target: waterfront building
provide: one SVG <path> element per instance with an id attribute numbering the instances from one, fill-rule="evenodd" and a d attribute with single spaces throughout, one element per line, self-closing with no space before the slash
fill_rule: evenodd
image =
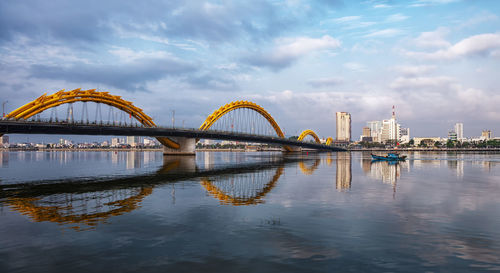
<path id="1" fill-rule="evenodd" d="M 457 138 L 460 142 L 461 141 L 464 139 L 463 130 L 463 123 L 455 123 L 454 130 L 457 136 Z"/>
<path id="2" fill-rule="evenodd" d="M 452 130 L 452 132 L 451 130 L 448 134 L 448 139 L 452 141 L 457 141 L 457 134 L 456 132 Z"/>
<path id="3" fill-rule="evenodd" d="M 491 130 L 483 130 L 482 132 L 482 136 L 481 134 L 482 138 L 483 138 L 487 140 L 491 139 L 492 137 L 493 139 L 493 135 Z"/>
<path id="4" fill-rule="evenodd" d="M 118 147 L 120 143 L 120 139 L 118 138 L 112 138 L 111 141 L 111 147 Z"/>
<path id="5" fill-rule="evenodd" d="M 364 128 L 363 126 L 362 132 L 362 136 L 365 137 L 371 137 L 371 133 L 370 128 L 365 126 Z"/>
<path id="6" fill-rule="evenodd" d="M 421 144 L 422 143 L 427 144 L 425 145 L 430 146 L 434 145 L 434 143 L 439 141 L 440 142 L 442 143 L 446 141 L 446 139 L 443 139 L 439 137 L 415 137 L 413 138 L 414 142 L 414 145 L 417 146 Z"/>
<path id="7" fill-rule="evenodd" d="M 381 121 L 369 121 L 368 123 L 367 121 L 367 126 L 370 130 L 370 136 L 371 136 L 373 141 L 376 142 L 380 142 L 381 137 L 382 123 Z"/>
<path id="8" fill-rule="evenodd" d="M 139 136 L 127 136 L 127 144 L 131 146 L 132 147 L 137 147 L 140 143 Z"/>
<path id="9" fill-rule="evenodd" d="M 0 137 L 0 146 L 5 147 L 9 146 L 9 136 L 5 135 L 4 135 Z"/>
<path id="10" fill-rule="evenodd" d="M 345 112 L 336 112 L 336 140 L 339 141 L 343 141 L 350 142 L 351 140 L 351 116 L 349 113 Z"/>
<path id="11" fill-rule="evenodd" d="M 410 128 L 401 128 L 400 126 L 399 133 L 399 137 L 398 141 L 401 143 L 408 143 L 410 140 Z"/>

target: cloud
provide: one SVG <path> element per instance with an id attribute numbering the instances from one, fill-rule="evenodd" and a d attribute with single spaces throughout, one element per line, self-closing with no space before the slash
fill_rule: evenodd
<path id="1" fill-rule="evenodd" d="M 408 16 L 398 13 L 399 14 L 394 14 L 387 17 L 386 21 L 389 22 L 398 22 L 403 21 L 409 18 Z"/>
<path id="2" fill-rule="evenodd" d="M 0 1 L 0 42 L 10 41 L 20 34 L 31 37 L 36 41 L 47 43 L 63 42 L 82 47 L 91 47 L 96 43 L 109 41 L 111 37 L 116 38 L 128 39 L 133 38 L 170 45 L 170 39 L 180 38 L 195 39 L 211 42 L 227 42 L 242 37 L 250 37 L 255 40 L 272 37 L 296 25 L 298 21 L 290 14 L 281 12 L 278 5 L 262 0 L 258 0 L 250 2 L 226 1 L 218 2 L 196 1 L 152 1 L 142 7 L 138 7 L 134 2 L 126 2 L 118 0 L 112 0 L 104 2 L 93 0 L 75 3 L 67 0 L 54 0 L 49 2 L 33 0 L 29 0 L 21 2 Z"/>
<path id="3" fill-rule="evenodd" d="M 343 79 L 338 77 L 329 77 L 331 78 L 326 78 L 312 79 L 308 80 L 307 83 L 312 86 L 318 88 L 325 87 L 329 87 L 338 85 L 342 83 L 343 83 Z"/>
<path id="4" fill-rule="evenodd" d="M 349 63 L 345 63 L 344 66 L 345 67 L 348 69 L 355 71 L 360 72 L 366 71 L 366 69 L 365 65 L 359 63 L 353 62 L 347 62 Z"/>
<path id="5" fill-rule="evenodd" d="M 171 58 L 165 58 L 161 59 L 155 58 L 143 58 L 124 63 L 109 65 L 77 63 L 67 66 L 45 65 L 32 65 L 30 68 L 30 76 L 36 78 L 62 80 L 79 83 L 92 83 L 103 84 L 127 91 L 146 90 L 146 83 L 157 81 L 165 77 L 185 74 L 196 70 L 195 65 Z"/>
<path id="6" fill-rule="evenodd" d="M 416 76 L 425 75 L 435 70 L 436 68 L 435 66 L 427 65 L 418 65 L 414 66 L 397 66 L 393 68 L 393 70 L 402 74 L 403 76 L 408 77 L 412 77 Z"/>
<path id="7" fill-rule="evenodd" d="M 283 38 L 275 40 L 275 44 L 272 49 L 264 52 L 257 52 L 243 59 L 246 62 L 254 66 L 270 68 L 274 70 L 279 70 L 289 66 L 298 59 L 312 52 L 322 50 L 333 50 L 339 48 L 341 44 L 340 41 L 328 35 L 325 35 L 320 38 L 301 37 L 289 38 Z"/>
<path id="8" fill-rule="evenodd" d="M 462 0 L 417 0 L 417 1 L 411 4 L 410 7 L 421 7 L 438 5 L 447 4 L 457 2 Z"/>
<path id="9" fill-rule="evenodd" d="M 344 16 L 346 17 L 342 17 L 334 19 L 333 20 L 334 22 L 341 23 L 345 23 L 350 22 L 357 21 L 361 19 L 361 16 Z"/>
<path id="10" fill-rule="evenodd" d="M 456 82 L 453 78 L 448 77 L 444 76 L 434 77 L 428 77 L 419 76 L 415 77 L 400 77 L 395 79 L 390 85 L 391 89 L 404 90 L 413 90 L 433 88 L 440 87 L 447 87 Z"/>
<path id="11" fill-rule="evenodd" d="M 392 6 L 385 4 L 377 4 L 372 7 L 376 9 L 383 8 L 391 8 Z"/>
<path id="12" fill-rule="evenodd" d="M 379 38 L 393 37 L 401 34 L 403 32 L 399 29 L 391 28 L 387 29 L 386 29 L 375 31 L 374 31 L 364 36 L 365 37 L 369 37 L 374 38 L 378 37 Z"/>
<path id="13" fill-rule="evenodd" d="M 403 52 L 406 56 L 420 59 L 441 60 L 445 60 L 456 59 L 461 57 L 480 56 L 497 56 L 500 49 L 500 34 L 486 33 L 488 34 L 482 34 L 476 35 L 466 38 L 447 48 L 432 52 L 415 52 L 409 51 Z"/>
<path id="14" fill-rule="evenodd" d="M 436 30 L 431 32 L 422 32 L 414 41 L 416 46 L 423 48 L 445 48 L 451 46 L 451 44 L 444 38 L 450 33 L 449 29 L 444 27 L 441 27 Z"/>

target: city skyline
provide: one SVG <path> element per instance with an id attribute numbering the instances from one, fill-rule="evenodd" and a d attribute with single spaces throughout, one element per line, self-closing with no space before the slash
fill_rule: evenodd
<path id="1" fill-rule="evenodd" d="M 209 113 L 227 102 L 240 99 L 251 100 L 261 105 L 274 116 L 287 135 L 296 135 L 304 128 L 312 128 L 322 137 L 335 135 L 334 112 L 345 111 L 352 114 L 352 130 L 357 136 L 369 120 L 383 120 L 393 104 L 398 107 L 398 115 L 415 136 L 445 136 L 455 123 L 463 122 L 465 136 L 479 135 L 482 130 L 500 131 L 500 113 L 496 106 L 500 103 L 496 74 L 500 52 L 499 17 L 500 3 L 492 1 L 417 0 L 404 2 L 374 1 L 284 1 L 226 2 L 194 1 L 187 3 L 153 3 L 140 11 L 118 2 L 74 4 L 68 6 L 66 1 L 27 1 L 22 3 L 0 2 L 0 54 L 2 75 L 0 79 L 0 100 L 9 112 L 45 92 L 52 93 L 61 89 L 94 88 L 122 96 L 142 108 L 160 125 L 170 125 L 171 113 L 175 109 L 176 120 L 185 121 L 186 127 L 198 127 Z M 63 6 L 65 12 L 55 14 Z"/>

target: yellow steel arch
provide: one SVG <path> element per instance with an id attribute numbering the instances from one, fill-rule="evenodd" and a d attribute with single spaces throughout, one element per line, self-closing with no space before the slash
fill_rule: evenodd
<path id="1" fill-rule="evenodd" d="M 226 193 L 218 188 L 207 178 L 201 178 L 201 184 L 207 191 L 210 195 L 220 200 L 220 203 L 226 205 L 242 206 L 251 205 L 255 205 L 263 202 L 262 198 L 267 194 L 275 187 L 277 182 L 284 171 L 284 167 L 278 167 L 274 175 L 267 185 L 253 197 L 249 198 L 234 197 Z"/>
<path id="2" fill-rule="evenodd" d="M 142 188 L 134 195 L 121 200 L 105 203 L 103 204 L 113 209 L 104 212 L 98 210 L 90 212 L 86 211 L 83 213 L 70 213 L 76 209 L 70 201 L 65 205 L 49 205 L 45 206 L 36 204 L 41 198 L 29 197 L 19 197 L 7 199 L 6 203 L 11 209 L 29 217 L 36 222 L 42 222 L 47 221 L 61 224 L 74 225 L 70 228 L 77 230 L 82 230 L 82 227 L 95 228 L 99 222 L 105 223 L 109 219 L 114 216 L 118 216 L 132 211 L 138 208 L 145 197 L 151 194 L 153 189 L 152 187 L 145 187 L 147 188 Z"/>
<path id="3" fill-rule="evenodd" d="M 279 137 L 284 138 L 284 134 L 274 119 L 265 109 L 258 105 L 252 102 L 246 101 L 235 101 L 222 106 L 217 110 L 212 113 L 204 122 L 199 129 L 202 130 L 207 130 L 220 118 L 224 115 L 231 111 L 241 108 L 246 108 L 251 109 L 257 112 L 265 118 L 270 124 L 276 132 Z"/>
<path id="4" fill-rule="evenodd" d="M 141 108 L 134 106 L 132 102 L 124 100 L 119 96 L 112 95 L 107 92 L 98 92 L 94 89 L 86 90 L 82 90 L 79 88 L 69 91 L 61 90 L 51 95 L 44 94 L 35 100 L 20 107 L 5 116 L 6 118 L 23 119 L 27 119 L 50 108 L 52 108 L 64 104 L 78 102 L 85 102 L 89 101 L 93 102 L 106 104 L 119 109 L 129 114 L 145 126 L 150 127 L 156 127 L 156 125 L 151 118 L 143 112 Z M 168 147 L 176 149 L 180 148 L 179 144 L 165 137 L 157 137 L 159 142 Z"/>
<path id="5" fill-rule="evenodd" d="M 297 140 L 300 141 L 302 141 L 305 137 L 309 135 L 313 137 L 314 138 L 316 143 L 321 143 L 320 140 L 320 139 L 316 134 L 315 132 L 309 129 L 306 129 L 308 130 L 303 131 L 299 136 Z"/>
<path id="6" fill-rule="evenodd" d="M 332 137 L 328 137 L 326 141 L 326 145 L 331 145 L 333 141 L 333 138 Z"/>

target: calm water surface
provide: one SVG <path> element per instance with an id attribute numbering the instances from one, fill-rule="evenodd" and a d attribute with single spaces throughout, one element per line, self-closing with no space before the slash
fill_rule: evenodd
<path id="1" fill-rule="evenodd" d="M 369 153 L 352 153 L 310 154 L 284 156 L 280 153 L 199 153 L 194 157 L 167 157 L 155 152 L 0 152 L 0 272 L 285 272 L 461 272 L 500 271 L 500 154 L 410 153 L 408 161 L 397 164 L 371 161 Z"/>

